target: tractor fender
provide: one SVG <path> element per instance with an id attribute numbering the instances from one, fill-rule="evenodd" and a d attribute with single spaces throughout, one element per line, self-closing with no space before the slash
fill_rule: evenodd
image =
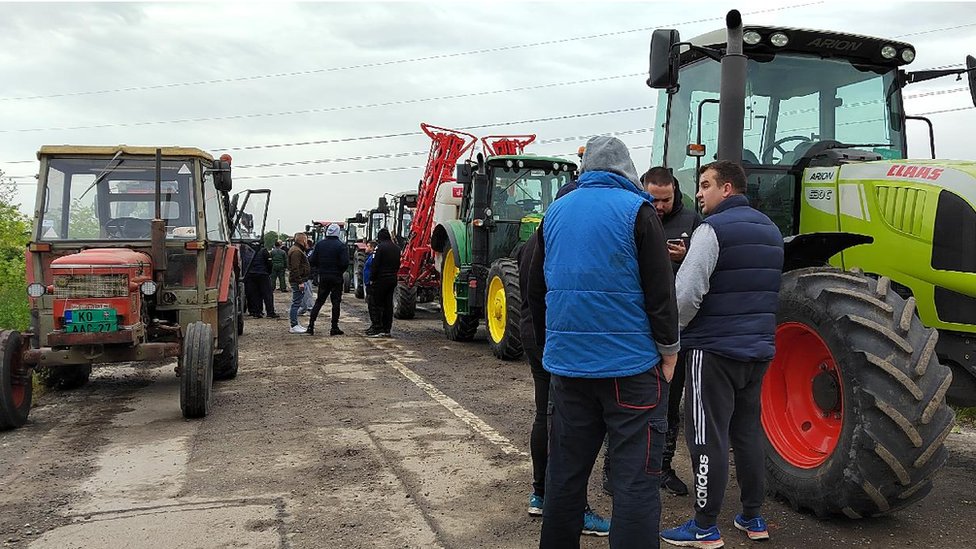
<path id="1" fill-rule="evenodd" d="M 224 255 L 220 278 L 218 288 L 218 302 L 225 302 L 229 298 L 231 282 L 235 279 L 234 274 L 240 270 L 240 257 L 236 246 L 228 246 Z"/>
<path id="2" fill-rule="evenodd" d="M 457 220 L 450 221 L 437 225 L 432 233 L 430 242 L 431 248 L 435 253 L 443 253 L 449 245 L 454 257 L 456 265 L 462 265 L 468 257 L 468 251 L 467 242 L 465 238 L 465 227 L 463 223 Z"/>
<path id="3" fill-rule="evenodd" d="M 786 272 L 809 267 L 818 267 L 826 265 L 830 258 L 848 248 L 859 245 L 871 243 L 875 240 L 871 236 L 838 232 L 819 232 L 792 236 L 784 238 L 784 260 L 783 271 Z"/>

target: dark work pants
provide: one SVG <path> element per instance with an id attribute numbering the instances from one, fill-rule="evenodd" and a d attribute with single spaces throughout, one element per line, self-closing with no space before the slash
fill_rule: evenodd
<path id="1" fill-rule="evenodd" d="M 677 362 L 674 375 L 670 383 L 668 405 L 668 427 L 666 441 L 663 456 L 663 471 L 672 470 L 672 461 L 675 454 L 677 438 L 680 431 L 680 414 L 685 383 L 685 371 L 684 364 L 686 352 L 678 352 Z"/>
<path id="2" fill-rule="evenodd" d="M 285 267 L 279 268 L 273 268 L 272 277 L 272 289 L 276 285 L 278 286 L 278 290 L 283 292 L 286 291 L 285 274 Z"/>
<path id="3" fill-rule="evenodd" d="M 380 280 L 372 281 L 372 290 L 377 320 L 381 323 L 376 327 L 382 332 L 387 333 L 391 331 L 393 320 L 393 308 L 394 292 L 398 282 L 394 279 L 392 280 Z"/>
<path id="4" fill-rule="evenodd" d="M 534 386 L 535 413 L 530 436 L 530 449 L 533 471 L 533 480 L 532 484 L 534 494 L 545 497 L 545 481 L 548 458 L 549 430 L 548 424 L 552 410 L 550 403 L 550 388 L 551 374 L 542 367 L 542 350 L 533 345 L 524 345 L 525 355 L 530 365 Z"/>
<path id="5" fill-rule="evenodd" d="M 647 372 L 629 377 L 600 379 L 574 378 L 552 375 L 551 396 L 554 404 L 540 549 L 578 549 L 586 501 L 587 480 L 605 436 L 609 434 L 609 455 L 612 471 L 611 480 L 614 496 L 609 543 L 612 549 L 659 548 L 659 529 L 661 506 L 659 489 L 663 446 L 665 442 L 668 383 L 661 377 L 660 368 L 655 367 Z"/>
<path id="6" fill-rule="evenodd" d="M 245 290 L 247 305 L 250 314 L 255 315 L 261 315 L 267 306 L 267 314 L 274 314 L 273 293 L 271 287 L 271 283 L 270 276 L 266 274 L 255 274 L 245 277 Z"/>
<path id="7" fill-rule="evenodd" d="M 370 321 L 370 326 L 368 327 L 372 330 L 379 330 L 381 322 L 377 314 L 377 308 L 375 302 L 374 292 L 372 285 L 365 286 L 365 299 L 367 304 L 367 308 Z"/>
<path id="8" fill-rule="evenodd" d="M 338 328 L 343 281 L 340 274 L 339 276 L 319 276 L 318 289 L 316 300 L 310 313 L 309 322 L 309 327 L 314 326 L 316 320 L 322 307 L 327 299 L 331 299 L 332 308 L 331 313 L 331 326 L 333 329 Z"/>
<path id="9" fill-rule="evenodd" d="M 760 421 L 762 380 L 769 362 L 741 362 L 692 348 L 686 355 L 686 379 L 688 386 L 688 394 L 685 400 L 685 433 L 694 475 L 691 491 L 694 498 L 695 519 L 699 526 L 706 528 L 716 524 L 728 480 L 730 443 L 734 453 L 737 478 L 741 494 L 742 511 L 746 518 L 757 516 L 764 500 L 764 440 Z"/>

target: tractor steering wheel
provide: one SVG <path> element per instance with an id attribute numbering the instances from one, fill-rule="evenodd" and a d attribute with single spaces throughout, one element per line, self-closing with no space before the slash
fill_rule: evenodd
<path id="1" fill-rule="evenodd" d="M 768 164 L 772 163 L 772 156 L 774 151 L 778 151 L 781 155 L 780 162 L 785 157 L 788 152 L 781 146 L 786 143 L 793 141 L 797 141 L 809 143 L 814 143 L 813 139 L 806 136 L 796 135 L 798 136 L 788 136 L 775 141 L 770 146 L 766 151 L 764 155 L 764 163 Z M 797 149 L 795 146 L 793 150 Z"/>
<path id="2" fill-rule="evenodd" d="M 106 233 L 110 238 L 123 239 L 138 239 L 149 238 L 151 235 L 151 225 L 147 220 L 131 217 L 119 217 L 110 219 L 104 226 Z"/>

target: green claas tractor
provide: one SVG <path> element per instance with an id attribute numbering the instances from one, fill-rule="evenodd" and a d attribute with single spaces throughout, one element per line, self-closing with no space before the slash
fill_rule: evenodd
<path id="1" fill-rule="evenodd" d="M 459 218 L 437 225 L 431 237 L 431 247 L 438 255 L 441 279 L 441 303 L 443 326 L 449 340 L 464 341 L 473 339 L 482 318 L 486 320 L 489 343 L 494 356 L 506 360 L 519 358 L 523 351 L 519 330 L 521 307 L 516 252 L 538 226 L 559 189 L 576 178 L 577 165 L 569 160 L 529 155 L 498 155 L 485 158 L 479 153 L 476 161 L 457 165 L 457 181 L 464 189 Z"/>
<path id="2" fill-rule="evenodd" d="M 0 330 L 0 429 L 19 427 L 26 423 L 32 400 L 31 371 L 36 371 L 44 383 L 62 388 L 78 387 L 88 381 L 93 365 L 127 362 L 135 366 L 152 366 L 154 361 L 176 357 L 182 414 L 188 418 L 207 416 L 211 406 L 213 379 L 232 379 L 238 373 L 238 337 L 243 333 L 242 278 L 246 263 L 242 253 L 261 245 L 270 191 L 247 191 L 231 197 L 230 156 L 217 160 L 195 147 L 43 146 L 38 153 L 40 168 L 33 228 L 26 255 L 27 292 L 30 299 L 31 329 L 26 333 Z"/>
<path id="3" fill-rule="evenodd" d="M 966 69 L 906 72 L 916 52 L 909 43 L 835 32 L 743 25 L 738 11 L 728 15 L 727 29 L 682 42 L 676 30 L 655 30 L 652 39 L 648 85 L 659 90 L 652 163 L 671 167 L 685 193 L 694 193 L 702 157 L 740 161 L 748 177 L 748 199 L 775 222 L 784 234 L 785 254 L 775 354 L 762 388 L 762 423 L 767 441 L 768 486 L 797 508 L 810 509 L 818 515 L 877 516 L 899 510 L 925 497 L 948 454 L 943 444 L 954 422 L 945 398 L 968 406 L 976 400 L 976 161 L 906 160 L 906 124 L 918 117 L 906 116 L 901 89 L 912 83 L 967 72 L 973 93 L 976 61 L 969 56 Z"/>

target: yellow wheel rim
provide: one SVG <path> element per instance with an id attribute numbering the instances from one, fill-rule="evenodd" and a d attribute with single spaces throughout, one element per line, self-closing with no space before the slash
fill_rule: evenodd
<path id="1" fill-rule="evenodd" d="M 454 292 L 454 284 L 459 272 L 459 268 L 455 265 L 454 256 L 452 250 L 448 249 L 445 253 L 442 265 L 441 298 L 441 306 L 445 322 L 452 327 L 457 322 L 457 301 Z"/>
<path id="2" fill-rule="evenodd" d="M 496 344 L 501 342 L 505 334 L 507 319 L 507 313 L 505 291 L 504 284 L 500 277 L 496 276 L 491 279 L 489 286 L 487 302 L 487 318 L 489 330 L 492 340 Z"/>

